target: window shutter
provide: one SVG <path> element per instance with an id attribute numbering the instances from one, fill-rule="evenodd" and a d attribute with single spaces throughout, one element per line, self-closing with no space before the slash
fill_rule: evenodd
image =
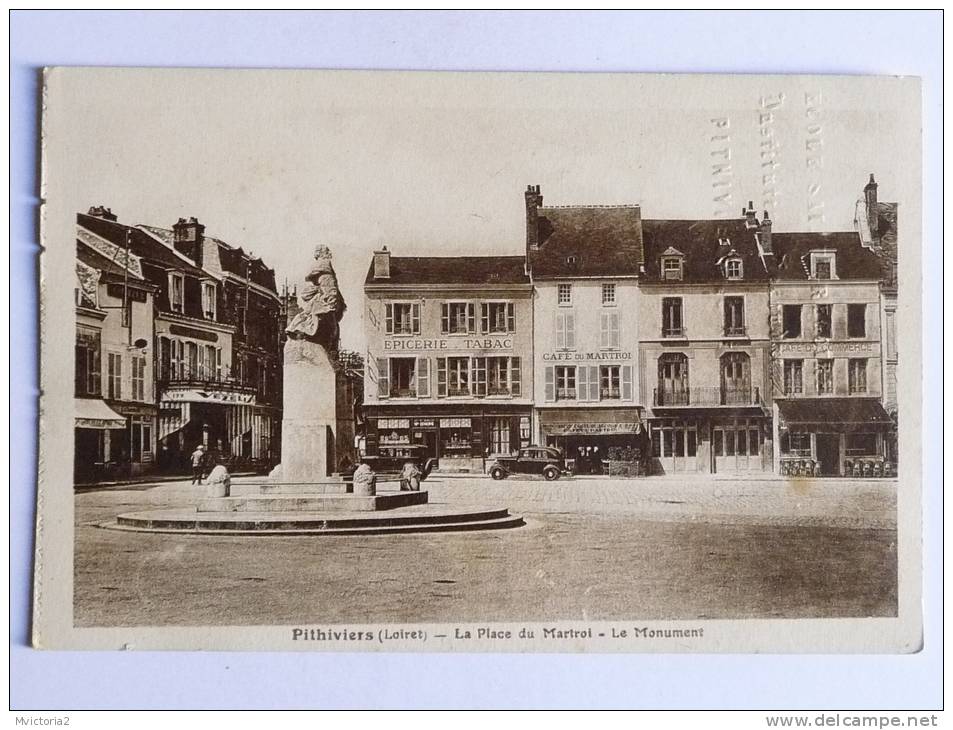
<path id="1" fill-rule="evenodd" d="M 510 391 L 512 396 L 521 396 L 521 382 L 520 359 L 519 357 L 512 357 L 510 360 Z"/>
<path id="2" fill-rule="evenodd" d="M 589 370 L 589 401 L 599 401 L 599 390 L 600 386 L 599 377 L 599 366 L 588 366 L 588 368 L 581 368 Z"/>
<path id="3" fill-rule="evenodd" d="M 476 333 L 475 312 L 475 304 L 471 302 L 467 304 L 467 333 Z"/>
<path id="4" fill-rule="evenodd" d="M 515 307 L 514 303 L 509 303 L 506 305 L 507 309 L 507 332 L 515 332 Z"/>
<path id="5" fill-rule="evenodd" d="M 588 400 L 590 395 L 589 382 L 590 368 L 587 366 L 579 366 L 577 369 L 577 400 Z"/>
<path id="6" fill-rule="evenodd" d="M 566 348 L 566 315 L 563 313 L 556 313 L 556 345 L 557 349 L 561 350 Z"/>
<path id="7" fill-rule="evenodd" d="M 619 348 L 620 344 L 620 329 L 619 316 L 617 312 L 610 312 L 610 348 Z"/>
<path id="8" fill-rule="evenodd" d="M 377 358 L 378 382 L 378 396 L 381 398 L 385 398 L 389 397 L 389 361 L 385 358 Z"/>
<path id="9" fill-rule="evenodd" d="M 393 308 L 393 303 L 385 303 L 385 334 L 394 334 Z"/>
<path id="10" fill-rule="evenodd" d="M 413 303 L 411 306 L 412 317 L 411 326 L 411 330 L 413 334 L 420 334 L 420 303 Z"/>
<path id="11" fill-rule="evenodd" d="M 450 307 L 449 303 L 442 303 L 441 330 L 443 334 L 450 333 Z"/>
<path id="12" fill-rule="evenodd" d="M 489 312 L 489 303 L 481 303 L 481 333 L 487 333 L 490 331 Z"/>
<path id="13" fill-rule="evenodd" d="M 609 314 L 606 312 L 602 312 L 600 320 L 600 348 L 608 348 L 610 339 L 609 334 Z"/>
<path id="14" fill-rule="evenodd" d="M 623 365 L 621 368 L 621 381 L 622 399 L 630 402 L 633 398 L 633 370 L 631 365 Z"/>
<path id="15" fill-rule="evenodd" d="M 437 397 L 446 397 L 447 393 L 447 362 L 446 358 L 437 358 Z"/>
<path id="16" fill-rule="evenodd" d="M 548 366 L 545 368 L 544 393 L 544 401 L 551 402 L 555 400 L 555 391 L 554 368 L 553 366 Z"/>
<path id="17" fill-rule="evenodd" d="M 417 397 L 424 398 L 430 397 L 430 386 L 429 363 L 429 359 L 425 357 L 417 358 L 416 368 L 417 380 Z"/>
<path id="18" fill-rule="evenodd" d="M 564 315 L 566 323 L 565 328 L 566 332 L 565 336 L 567 349 L 575 349 L 575 343 L 574 320 L 574 314 L 568 313 Z"/>

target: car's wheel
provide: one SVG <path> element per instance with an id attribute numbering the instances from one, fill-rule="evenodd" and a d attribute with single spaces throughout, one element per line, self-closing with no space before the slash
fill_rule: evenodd
<path id="1" fill-rule="evenodd" d="M 506 475 L 504 470 L 499 466 L 491 468 L 490 472 L 490 476 L 495 480 L 500 480 L 504 479 Z"/>
<path id="2" fill-rule="evenodd" d="M 543 471 L 543 476 L 547 481 L 551 481 L 555 480 L 559 478 L 559 470 L 552 466 L 547 466 Z"/>

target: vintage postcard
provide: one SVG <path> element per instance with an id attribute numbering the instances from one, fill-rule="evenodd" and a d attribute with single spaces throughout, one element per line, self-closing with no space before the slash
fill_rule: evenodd
<path id="1" fill-rule="evenodd" d="M 915 652 L 921 648 L 921 148 L 919 79 L 895 77 L 453 73 L 53 68 L 43 72 L 42 397 L 33 637 L 41 648 L 577 652 Z"/>

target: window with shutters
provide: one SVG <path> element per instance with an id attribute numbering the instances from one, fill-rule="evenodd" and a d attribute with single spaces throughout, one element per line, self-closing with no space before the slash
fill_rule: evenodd
<path id="1" fill-rule="evenodd" d="M 451 397 L 469 396 L 471 393 L 470 385 L 471 381 L 470 362 L 470 357 L 451 357 L 446 359 L 447 385 L 447 395 Z"/>
<path id="2" fill-rule="evenodd" d="M 181 273 L 170 272 L 168 276 L 169 298 L 170 307 L 173 312 L 183 313 L 184 309 L 184 277 Z"/>
<path id="3" fill-rule="evenodd" d="M 391 358 L 389 362 L 389 394 L 393 397 L 416 397 L 416 358 Z"/>
<path id="4" fill-rule="evenodd" d="M 744 303 L 744 297 L 738 296 L 728 296 L 724 298 L 724 332 L 725 336 L 742 336 L 746 334 Z"/>
<path id="5" fill-rule="evenodd" d="M 853 338 L 861 338 L 866 337 L 866 304 L 847 304 L 848 324 L 848 337 Z"/>
<path id="6" fill-rule="evenodd" d="M 515 308 L 513 302 L 484 302 L 481 306 L 481 332 L 486 333 L 508 333 L 515 332 Z"/>
<path id="7" fill-rule="evenodd" d="M 122 399 L 122 358 L 120 354 L 114 353 L 108 353 L 107 368 L 107 398 L 118 400 Z"/>
<path id="8" fill-rule="evenodd" d="M 680 336 L 684 334 L 682 314 L 682 299 L 679 297 L 664 297 L 662 300 L 662 335 L 667 337 L 670 336 Z"/>
<path id="9" fill-rule="evenodd" d="M 603 311 L 601 314 L 601 334 L 600 343 L 601 349 L 618 349 L 620 340 L 619 331 L 619 313 L 615 311 Z"/>
<path id="10" fill-rule="evenodd" d="M 863 394 L 867 393 L 867 359 L 852 359 L 848 359 L 848 385 L 850 394 Z"/>
<path id="11" fill-rule="evenodd" d="M 797 395 L 803 393 L 803 361 L 799 359 L 785 359 L 783 368 L 784 391 L 785 395 Z"/>
<path id="12" fill-rule="evenodd" d="M 556 346 L 557 350 L 572 350 L 576 348 L 575 340 L 574 313 L 570 312 L 556 312 Z"/>
<path id="13" fill-rule="evenodd" d="M 788 339 L 799 338 L 801 335 L 801 304 L 786 304 L 782 306 L 782 324 L 783 330 L 782 337 Z"/>
<path id="14" fill-rule="evenodd" d="M 555 366 L 555 400 L 575 400 L 577 397 L 576 382 L 576 366 Z"/>
<path id="15" fill-rule="evenodd" d="M 202 282 L 202 293 L 203 311 L 205 319 L 216 320 L 216 310 L 217 288 L 215 282 Z"/>
<path id="16" fill-rule="evenodd" d="M 400 335 L 413 335 L 420 334 L 420 304 L 408 302 L 387 302 L 385 306 L 385 334 Z"/>
<path id="17" fill-rule="evenodd" d="M 599 368 L 600 382 L 600 399 L 605 400 L 615 400 L 621 398 L 621 389 L 620 366 L 616 365 L 602 366 Z"/>
<path id="18" fill-rule="evenodd" d="M 443 334 L 466 334 L 475 332 L 475 305 L 471 302 L 443 302 L 442 307 L 442 323 L 441 330 Z"/>
<path id="19" fill-rule="evenodd" d="M 75 359 L 75 396 L 101 396 L 101 364 L 100 360 L 101 344 L 101 332 L 97 330 L 77 325 L 76 332 Z"/>
<path id="20" fill-rule="evenodd" d="M 141 401 L 145 401 L 145 369 L 146 361 L 145 357 L 135 356 L 132 359 L 132 400 Z"/>

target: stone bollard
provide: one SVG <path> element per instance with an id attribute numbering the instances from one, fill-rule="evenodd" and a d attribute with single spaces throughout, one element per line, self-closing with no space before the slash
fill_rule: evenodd
<path id="1" fill-rule="evenodd" d="M 353 494 L 363 496 L 376 496 L 376 475 L 368 464 L 361 464 L 356 469 L 353 476 Z"/>

